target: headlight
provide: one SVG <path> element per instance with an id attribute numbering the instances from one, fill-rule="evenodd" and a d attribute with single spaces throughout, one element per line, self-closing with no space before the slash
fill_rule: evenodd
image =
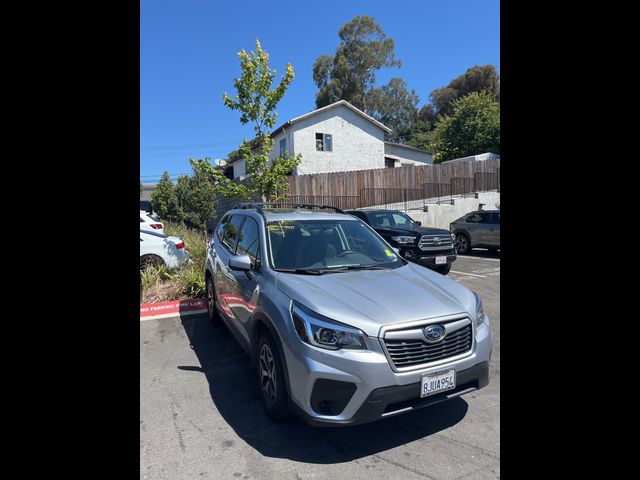
<path id="1" fill-rule="evenodd" d="M 415 237 L 411 236 L 392 236 L 391 239 L 400 244 L 411 244 L 415 243 Z"/>
<path id="2" fill-rule="evenodd" d="M 482 302 L 480 298 L 477 293 L 473 292 L 476 300 L 476 311 L 475 322 L 476 328 L 478 327 L 484 322 L 485 318 L 485 314 L 484 314 Z"/>
<path id="3" fill-rule="evenodd" d="M 336 350 L 341 349 L 366 349 L 365 334 L 360 330 L 324 317 L 293 301 L 291 313 L 296 331 L 301 339 L 308 344 L 327 349 Z"/>
<path id="4" fill-rule="evenodd" d="M 456 235 L 452 233 L 450 234 L 453 242 L 455 243 L 456 237 L 454 236 Z"/>

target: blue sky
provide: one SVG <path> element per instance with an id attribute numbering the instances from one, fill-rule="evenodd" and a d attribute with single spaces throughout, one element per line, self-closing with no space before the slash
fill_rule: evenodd
<path id="1" fill-rule="evenodd" d="M 141 0 L 140 36 L 140 174 L 144 182 L 155 180 L 165 170 L 173 174 L 190 173 L 189 157 L 223 158 L 238 146 L 242 139 L 252 137 L 252 127 L 239 123 L 239 114 L 224 106 L 221 99 L 223 90 L 234 96 L 233 81 L 240 71 L 236 53 L 241 50 L 254 50 L 256 37 L 270 55 L 270 65 L 280 74 L 289 62 L 295 69 L 295 78 L 277 109 L 278 124 L 314 109 L 316 88 L 312 76 L 312 64 L 321 53 L 333 54 L 339 42 L 338 29 L 357 15 L 373 16 L 387 35 L 396 41 L 395 56 L 403 62 L 401 68 L 384 68 L 377 73 L 377 85 L 385 83 L 393 76 L 401 77 L 420 97 L 419 106 L 429 102 L 429 94 L 433 89 L 444 85 L 473 65 L 495 64 L 499 70 L 499 0 L 361 0 L 285 1 L 271 2 L 248 0 Z"/>

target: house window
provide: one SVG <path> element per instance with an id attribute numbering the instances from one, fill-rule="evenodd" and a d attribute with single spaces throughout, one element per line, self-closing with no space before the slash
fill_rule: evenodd
<path id="1" fill-rule="evenodd" d="M 385 167 L 388 168 L 394 168 L 395 166 L 395 160 L 389 158 L 385 158 Z"/>
<path id="2" fill-rule="evenodd" d="M 332 135 L 330 134 L 316 133 L 316 151 L 325 151 L 332 152 Z"/>
<path id="3" fill-rule="evenodd" d="M 280 157 L 285 157 L 287 145 L 286 147 L 286 138 L 282 138 L 279 143 Z"/>

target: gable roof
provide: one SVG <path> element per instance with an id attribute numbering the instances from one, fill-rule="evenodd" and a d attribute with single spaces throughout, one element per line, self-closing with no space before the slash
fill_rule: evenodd
<path id="1" fill-rule="evenodd" d="M 386 132 L 390 134 L 391 129 L 367 114 L 355 107 L 345 100 L 340 100 L 331 104 L 294 118 L 281 125 L 272 132 L 271 136 L 272 138 L 285 128 L 294 124 L 295 123 L 313 116 L 324 111 L 343 105 L 372 123 Z"/>
<path id="2" fill-rule="evenodd" d="M 385 145 L 386 145 L 403 148 L 410 150 L 417 151 L 423 153 L 432 154 L 432 152 L 415 147 L 410 145 L 397 143 L 386 141 L 385 140 Z"/>

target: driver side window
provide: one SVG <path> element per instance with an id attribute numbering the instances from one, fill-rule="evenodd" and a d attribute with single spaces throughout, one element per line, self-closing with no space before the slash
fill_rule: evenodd
<path id="1" fill-rule="evenodd" d="M 259 229 L 257 223 L 253 218 L 247 217 L 240 234 L 240 239 L 237 246 L 236 254 L 238 255 L 245 254 L 249 256 L 253 265 L 256 266 L 257 262 L 259 259 L 259 249 L 260 245 L 259 236 Z"/>

